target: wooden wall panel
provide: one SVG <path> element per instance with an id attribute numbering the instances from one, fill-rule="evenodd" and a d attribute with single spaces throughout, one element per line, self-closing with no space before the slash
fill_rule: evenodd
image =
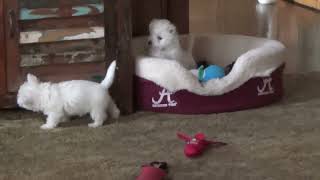
<path id="1" fill-rule="evenodd" d="M 174 23 L 177 27 L 179 33 L 182 34 L 189 33 L 189 0 L 169 0 L 167 3 L 167 18 Z"/>
<path id="2" fill-rule="evenodd" d="M 256 0 L 200 0 L 204 3 L 201 3 L 197 0 L 190 0 L 190 31 L 197 33 L 210 33 L 214 32 L 232 34 L 257 35 L 258 30 L 257 29 L 259 21 L 257 15 L 257 9 L 259 6 Z M 263 6 L 268 8 L 268 7 L 272 8 L 272 6 Z"/>
<path id="3" fill-rule="evenodd" d="M 131 56 L 131 47 L 132 29 L 131 12 L 132 8 L 131 4 L 131 0 L 105 0 L 105 37 L 106 59 L 109 65 L 113 60 L 117 60 L 117 66 L 116 77 L 113 87 L 112 85 L 111 93 L 120 109 L 123 114 L 128 114 L 133 112 L 133 80 L 134 62 Z"/>
<path id="4" fill-rule="evenodd" d="M 144 35 L 148 34 L 148 26 L 151 20 L 155 18 L 166 18 L 167 16 L 167 1 L 169 0 L 132 0 L 132 10 L 133 30 L 133 35 L 136 36 Z"/>
<path id="5" fill-rule="evenodd" d="M 9 92 L 15 92 L 19 89 L 18 88 L 22 81 L 20 65 L 20 60 L 19 42 L 20 34 L 18 26 L 18 19 L 19 15 L 18 8 L 18 1 L 16 0 L 4 0 L 5 18 L 5 31 L 6 53 L 6 57 L 7 61 L 6 62 L 7 84 L 7 88 Z"/>
<path id="6" fill-rule="evenodd" d="M 133 8 L 133 16 L 132 14 L 133 22 L 133 35 L 136 36 L 144 35 L 148 34 L 148 26 L 151 20 L 155 18 L 164 18 L 168 19 L 174 23 L 177 27 L 179 33 L 189 33 L 189 0 L 132 0 Z"/>
<path id="7" fill-rule="evenodd" d="M 3 1 L 0 1 L 0 94 L 4 94 L 6 91 L 6 81 L 5 64 L 5 49 L 4 26 L 4 14 Z"/>
<path id="8" fill-rule="evenodd" d="M 6 65 L 5 40 L 4 28 L 5 20 L 4 13 L 5 15 L 4 8 L 4 1 L 2 0 L 0 2 L 0 107 L 3 108 L 11 108 L 15 107 L 16 103 L 16 95 L 14 94 L 9 94 L 7 93 L 6 80 Z"/>

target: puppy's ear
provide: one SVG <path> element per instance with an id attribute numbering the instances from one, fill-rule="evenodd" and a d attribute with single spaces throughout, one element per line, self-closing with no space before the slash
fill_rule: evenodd
<path id="1" fill-rule="evenodd" d="M 176 29 L 174 28 L 170 28 L 169 31 L 171 34 L 175 34 L 176 33 Z"/>
<path id="2" fill-rule="evenodd" d="M 38 84 L 39 82 L 38 78 L 35 76 L 31 74 L 28 74 L 27 76 L 27 80 L 29 83 Z"/>
<path id="3" fill-rule="evenodd" d="M 173 24 L 172 26 L 170 26 L 169 30 L 170 34 L 176 34 L 177 32 L 176 28 Z"/>
<path id="4" fill-rule="evenodd" d="M 168 21 L 168 26 L 167 27 L 170 34 L 176 34 L 177 32 L 177 28 L 176 27 L 172 22 Z"/>

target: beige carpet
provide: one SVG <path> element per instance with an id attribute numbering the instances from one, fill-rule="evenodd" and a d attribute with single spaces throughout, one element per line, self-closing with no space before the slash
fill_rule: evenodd
<path id="1" fill-rule="evenodd" d="M 221 114 L 189 116 L 147 113 L 139 113 L 126 117 L 122 117 L 118 122 L 110 122 L 100 129 L 87 129 L 88 117 L 81 120 L 76 120 L 52 131 L 45 131 L 38 129 L 44 118 L 40 115 L 22 111 L 2 111 L 0 117 L 0 179 L 30 180 L 41 179 L 57 179 L 80 180 L 84 179 L 97 180 L 133 180 L 138 174 L 142 164 L 156 160 L 167 161 L 170 166 L 169 178 L 173 180 L 208 180 L 215 179 L 238 180 L 289 180 L 320 179 L 320 75 L 316 73 L 296 76 L 286 76 L 286 95 L 282 102 L 263 108 L 238 112 Z M 230 144 L 221 148 L 207 151 L 202 157 L 190 160 L 183 156 L 183 142 L 177 139 L 175 134 L 178 130 L 190 134 L 198 132 L 204 132 L 210 137 L 216 137 Z"/>

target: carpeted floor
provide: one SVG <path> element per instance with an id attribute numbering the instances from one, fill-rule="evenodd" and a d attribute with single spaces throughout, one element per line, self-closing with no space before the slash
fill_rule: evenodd
<path id="1" fill-rule="evenodd" d="M 236 180 L 285 180 L 320 179 L 320 88 L 320 73 L 310 73 L 303 75 L 291 75 L 286 77 L 286 95 L 282 102 L 263 108 L 231 113 L 191 116 L 145 113 L 140 112 L 130 116 L 121 118 L 118 123 L 110 122 L 101 128 L 93 129 L 87 128 L 88 118 L 77 120 L 51 131 L 45 131 L 38 129 L 44 118 L 40 115 L 22 111 L 2 111 L 0 118 L 0 180 L 9 179 L 20 180 L 51 179 L 56 180 L 60 179 L 77 180 L 87 179 L 94 180 L 134 180 L 138 173 L 142 164 L 156 160 L 167 161 L 170 165 L 169 178 L 173 180 L 209 180 L 213 179 Z M 230 144 L 218 149 L 212 149 L 206 152 L 202 157 L 190 160 L 183 156 L 183 142 L 177 139 L 175 134 L 178 130 L 190 134 L 198 132 L 204 132 L 210 137 L 215 137 Z"/>

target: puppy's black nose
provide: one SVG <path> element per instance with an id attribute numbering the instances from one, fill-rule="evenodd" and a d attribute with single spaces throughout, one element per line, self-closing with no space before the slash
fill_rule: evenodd
<path id="1" fill-rule="evenodd" d="M 152 41 L 150 39 L 148 42 L 148 45 L 152 46 L 150 45 L 152 45 Z"/>

